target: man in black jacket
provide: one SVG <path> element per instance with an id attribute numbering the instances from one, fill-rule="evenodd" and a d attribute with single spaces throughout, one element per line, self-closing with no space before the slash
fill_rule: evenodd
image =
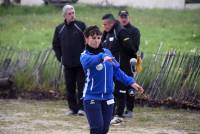
<path id="1" fill-rule="evenodd" d="M 84 23 L 75 19 L 75 11 L 73 6 L 69 5 L 64 5 L 63 10 L 64 22 L 59 25 L 56 27 L 53 39 L 53 49 L 58 60 L 60 62 L 64 65 L 64 72 L 66 88 L 67 98 L 70 111 L 69 110 L 68 114 L 76 114 L 83 115 L 84 113 L 83 109 L 82 102 L 80 99 L 82 96 L 83 89 L 85 78 L 84 73 L 82 67 L 80 63 L 80 55 L 85 47 L 83 31 L 85 30 L 86 26 Z M 78 89 L 78 93 L 76 93 L 76 85 Z"/>
<path id="2" fill-rule="evenodd" d="M 140 32 L 137 27 L 134 26 L 130 23 L 129 14 L 127 10 L 120 10 L 118 14 L 118 19 L 121 25 L 125 27 L 128 32 L 129 32 L 131 37 L 133 41 L 133 44 L 137 53 L 138 49 L 139 51 L 140 39 Z M 129 90 L 127 93 L 126 98 L 126 108 L 127 108 L 125 113 L 124 116 L 127 117 L 131 118 L 133 113 L 132 113 L 134 108 L 134 104 L 135 98 L 133 90 Z M 137 60 L 136 52 L 132 58 L 136 58 Z M 136 72 L 134 72 L 133 76 L 135 76 Z"/>
<path id="3" fill-rule="evenodd" d="M 104 29 L 104 31 L 102 39 L 102 43 L 103 47 L 110 49 L 112 53 L 115 58 L 120 64 L 120 68 L 126 73 L 131 76 L 132 76 L 132 73 L 131 73 L 129 60 L 133 57 L 135 56 L 137 50 L 133 44 L 132 38 L 130 36 L 129 32 L 117 21 L 115 19 L 112 14 L 105 14 L 102 18 Z M 116 107 L 115 112 L 116 115 L 111 122 L 111 124 L 117 124 L 121 122 L 122 122 L 123 118 L 122 119 L 123 115 L 125 106 L 126 98 L 126 92 L 129 88 L 120 83 L 121 82 L 116 81 L 115 84 L 115 91 L 114 96 L 115 94 L 115 98 L 116 104 L 115 102 Z"/>

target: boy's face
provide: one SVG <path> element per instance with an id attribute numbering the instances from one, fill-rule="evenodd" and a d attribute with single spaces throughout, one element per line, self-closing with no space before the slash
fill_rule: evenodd
<path id="1" fill-rule="evenodd" d="M 86 37 L 86 42 L 90 47 L 94 48 L 98 48 L 101 42 L 101 37 L 103 36 L 99 35 L 95 34 L 96 35 L 90 36 L 87 38 Z"/>

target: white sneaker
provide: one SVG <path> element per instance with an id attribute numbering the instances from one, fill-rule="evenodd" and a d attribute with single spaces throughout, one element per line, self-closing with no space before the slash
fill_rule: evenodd
<path id="1" fill-rule="evenodd" d="M 80 116 L 85 116 L 85 112 L 83 110 L 79 110 L 77 114 Z"/>
<path id="2" fill-rule="evenodd" d="M 118 116 L 113 116 L 115 117 L 111 120 L 110 124 L 113 125 L 120 125 L 121 123 L 122 121 L 123 123 L 123 118 Z"/>
<path id="3" fill-rule="evenodd" d="M 133 112 L 131 111 L 127 111 L 122 115 L 126 118 L 132 118 L 133 116 Z"/>
<path id="4" fill-rule="evenodd" d="M 70 110 L 66 112 L 65 115 L 69 116 L 72 115 L 76 115 L 76 113 L 71 110 Z"/>

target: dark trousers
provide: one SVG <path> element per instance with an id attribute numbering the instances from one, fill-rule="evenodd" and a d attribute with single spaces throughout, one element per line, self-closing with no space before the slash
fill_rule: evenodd
<path id="1" fill-rule="evenodd" d="M 65 67 L 64 70 L 65 81 L 66 87 L 66 91 L 68 103 L 69 109 L 73 111 L 75 113 L 77 113 L 79 109 L 83 109 L 83 105 L 81 100 L 80 98 L 82 97 L 84 84 L 85 81 L 85 77 L 84 72 L 82 68 L 83 67 L 77 67 L 69 68 Z"/>
<path id="2" fill-rule="evenodd" d="M 107 101 L 103 100 L 104 101 L 91 100 L 87 100 L 83 102 L 84 104 L 84 109 L 86 113 L 87 118 L 90 128 L 90 134 L 107 134 L 109 130 L 110 122 L 111 121 L 113 112 L 114 104 L 107 104 Z"/>
<path id="3" fill-rule="evenodd" d="M 118 115 L 118 116 L 122 117 L 126 106 L 127 110 L 132 111 L 133 111 L 134 106 L 135 96 L 132 96 L 128 93 L 130 93 L 130 90 L 133 90 L 129 87 L 127 87 L 120 83 L 121 82 L 116 81 L 115 84 L 115 89 L 114 93 L 115 99 L 116 104 L 115 102 L 115 108 L 114 115 Z"/>
<path id="4" fill-rule="evenodd" d="M 114 93 L 115 101 L 114 115 L 117 115 L 121 117 L 123 116 L 124 111 L 126 104 L 126 97 L 127 87 L 120 83 L 121 82 L 115 81 L 115 89 Z"/>
<path id="5" fill-rule="evenodd" d="M 130 91 L 128 91 L 126 94 L 126 109 L 129 111 L 133 111 L 134 107 L 135 99 L 135 95 L 131 95 L 130 92 Z M 133 90 L 134 89 L 130 89 L 128 90 Z M 135 91 L 134 90 L 134 92 L 135 92 Z"/>

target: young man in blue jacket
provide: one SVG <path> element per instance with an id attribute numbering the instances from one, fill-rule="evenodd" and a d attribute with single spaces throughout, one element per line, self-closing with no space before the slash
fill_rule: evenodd
<path id="1" fill-rule="evenodd" d="M 101 36 L 102 34 L 97 26 L 91 26 L 86 29 L 84 34 L 86 42 L 86 47 L 85 51 L 81 55 L 80 60 L 84 70 L 86 76 L 86 80 L 84 89 L 83 94 L 83 103 L 86 114 L 90 127 L 90 134 L 105 134 L 108 132 L 110 123 L 112 116 L 114 105 L 114 98 L 113 93 L 114 89 L 113 84 L 113 77 L 118 80 L 124 84 L 128 86 L 128 85 L 140 92 L 143 93 L 144 89 L 136 83 L 134 79 L 128 76 L 120 69 L 119 64 L 112 55 L 108 49 L 103 49 L 100 44 L 101 40 Z"/>

